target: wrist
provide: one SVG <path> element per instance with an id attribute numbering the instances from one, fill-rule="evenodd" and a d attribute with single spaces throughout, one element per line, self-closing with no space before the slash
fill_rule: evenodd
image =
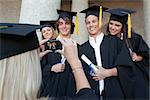
<path id="1" fill-rule="evenodd" d="M 72 71 L 74 73 L 78 71 L 84 70 L 83 69 L 80 65 L 79 67 L 73 68 Z"/>
<path id="2" fill-rule="evenodd" d="M 50 69 L 50 71 L 54 72 L 54 64 Z"/>
<path id="3" fill-rule="evenodd" d="M 117 76 L 117 69 L 115 68 L 111 68 L 113 69 L 107 69 L 106 71 L 107 77 L 116 76 Z"/>
<path id="4" fill-rule="evenodd" d="M 105 75 L 106 73 L 106 77 L 108 77 L 113 76 L 111 74 L 111 70 L 110 69 L 106 69 L 105 73 L 106 71 Z"/>
<path id="5" fill-rule="evenodd" d="M 143 57 L 138 55 L 136 60 L 134 61 L 142 61 L 143 59 Z"/>
<path id="6" fill-rule="evenodd" d="M 72 69 L 74 69 L 78 67 L 82 67 L 80 60 L 79 59 L 77 60 L 73 61 L 75 62 L 70 63 Z"/>

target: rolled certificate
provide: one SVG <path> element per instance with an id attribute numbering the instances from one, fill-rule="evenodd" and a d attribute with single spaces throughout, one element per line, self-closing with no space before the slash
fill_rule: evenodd
<path id="1" fill-rule="evenodd" d="M 131 48 L 128 48 L 131 55 L 133 53 Z"/>
<path id="2" fill-rule="evenodd" d="M 82 60 L 86 63 L 92 68 L 94 72 L 98 70 L 98 68 L 96 68 L 96 66 L 83 54 L 81 57 Z"/>
<path id="3" fill-rule="evenodd" d="M 62 56 L 61 63 L 61 64 L 65 64 L 65 60 L 66 60 L 64 56 Z"/>

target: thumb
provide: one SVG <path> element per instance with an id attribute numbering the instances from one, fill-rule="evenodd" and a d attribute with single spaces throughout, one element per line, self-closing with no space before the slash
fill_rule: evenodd
<path id="1" fill-rule="evenodd" d="M 65 46 L 66 45 L 66 41 L 63 39 L 59 39 L 60 42 Z"/>
<path id="2" fill-rule="evenodd" d="M 40 41 L 39 44 L 41 45 L 48 41 L 50 39 L 44 39 Z"/>

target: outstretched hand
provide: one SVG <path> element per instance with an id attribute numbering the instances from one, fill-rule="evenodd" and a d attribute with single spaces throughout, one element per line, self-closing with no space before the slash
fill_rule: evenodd
<path id="1" fill-rule="evenodd" d="M 70 64 L 73 70 L 75 68 L 73 67 L 78 67 L 80 63 L 78 56 L 77 45 L 77 44 L 74 40 L 70 39 L 66 41 L 66 40 L 61 39 L 60 42 L 63 44 L 64 48 L 64 55 L 67 60 Z"/>
<path id="2" fill-rule="evenodd" d="M 47 54 L 48 53 L 53 51 L 51 50 L 45 50 L 45 46 L 43 44 L 47 42 L 49 39 L 44 39 L 39 42 L 40 47 L 38 49 L 39 57 L 41 58 Z"/>
<path id="3" fill-rule="evenodd" d="M 102 67 L 98 67 L 98 69 L 95 73 L 94 75 L 93 73 L 93 79 L 96 81 L 102 80 L 106 78 L 107 77 L 107 73 L 109 73 L 106 71 L 108 70 Z"/>

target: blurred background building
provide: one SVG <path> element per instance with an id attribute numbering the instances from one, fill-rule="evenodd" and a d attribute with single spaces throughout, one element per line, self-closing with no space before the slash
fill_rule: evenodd
<path id="1" fill-rule="evenodd" d="M 150 30 L 149 32 L 150 24 L 150 10 L 149 12 L 150 6 L 150 1 L 148 0 L 0 0 L 0 22 L 26 23 L 35 24 L 39 24 L 39 21 L 42 20 L 53 20 L 57 19 L 58 15 L 57 14 L 56 9 L 62 9 L 70 11 L 74 11 L 78 12 L 84 9 L 93 4 L 100 4 L 106 7 L 113 8 L 122 7 L 120 8 L 125 8 L 133 10 L 136 10 L 136 13 L 131 15 L 132 22 L 132 26 L 135 31 L 143 36 L 143 37 L 150 47 L 150 40 L 148 40 L 150 37 Z M 88 34 L 85 27 L 85 19 L 84 14 L 82 14 L 78 13 L 79 19 L 79 29 L 80 35 L 78 35 L 74 34 L 73 37 L 74 38 L 76 39 L 78 43 L 82 44 L 84 42 L 88 39 Z M 107 23 L 109 14 L 106 14 L 105 12 L 104 17 L 104 21 L 103 19 L 104 24 L 103 25 Z M 40 37 L 40 33 L 38 33 L 39 38 Z"/>

